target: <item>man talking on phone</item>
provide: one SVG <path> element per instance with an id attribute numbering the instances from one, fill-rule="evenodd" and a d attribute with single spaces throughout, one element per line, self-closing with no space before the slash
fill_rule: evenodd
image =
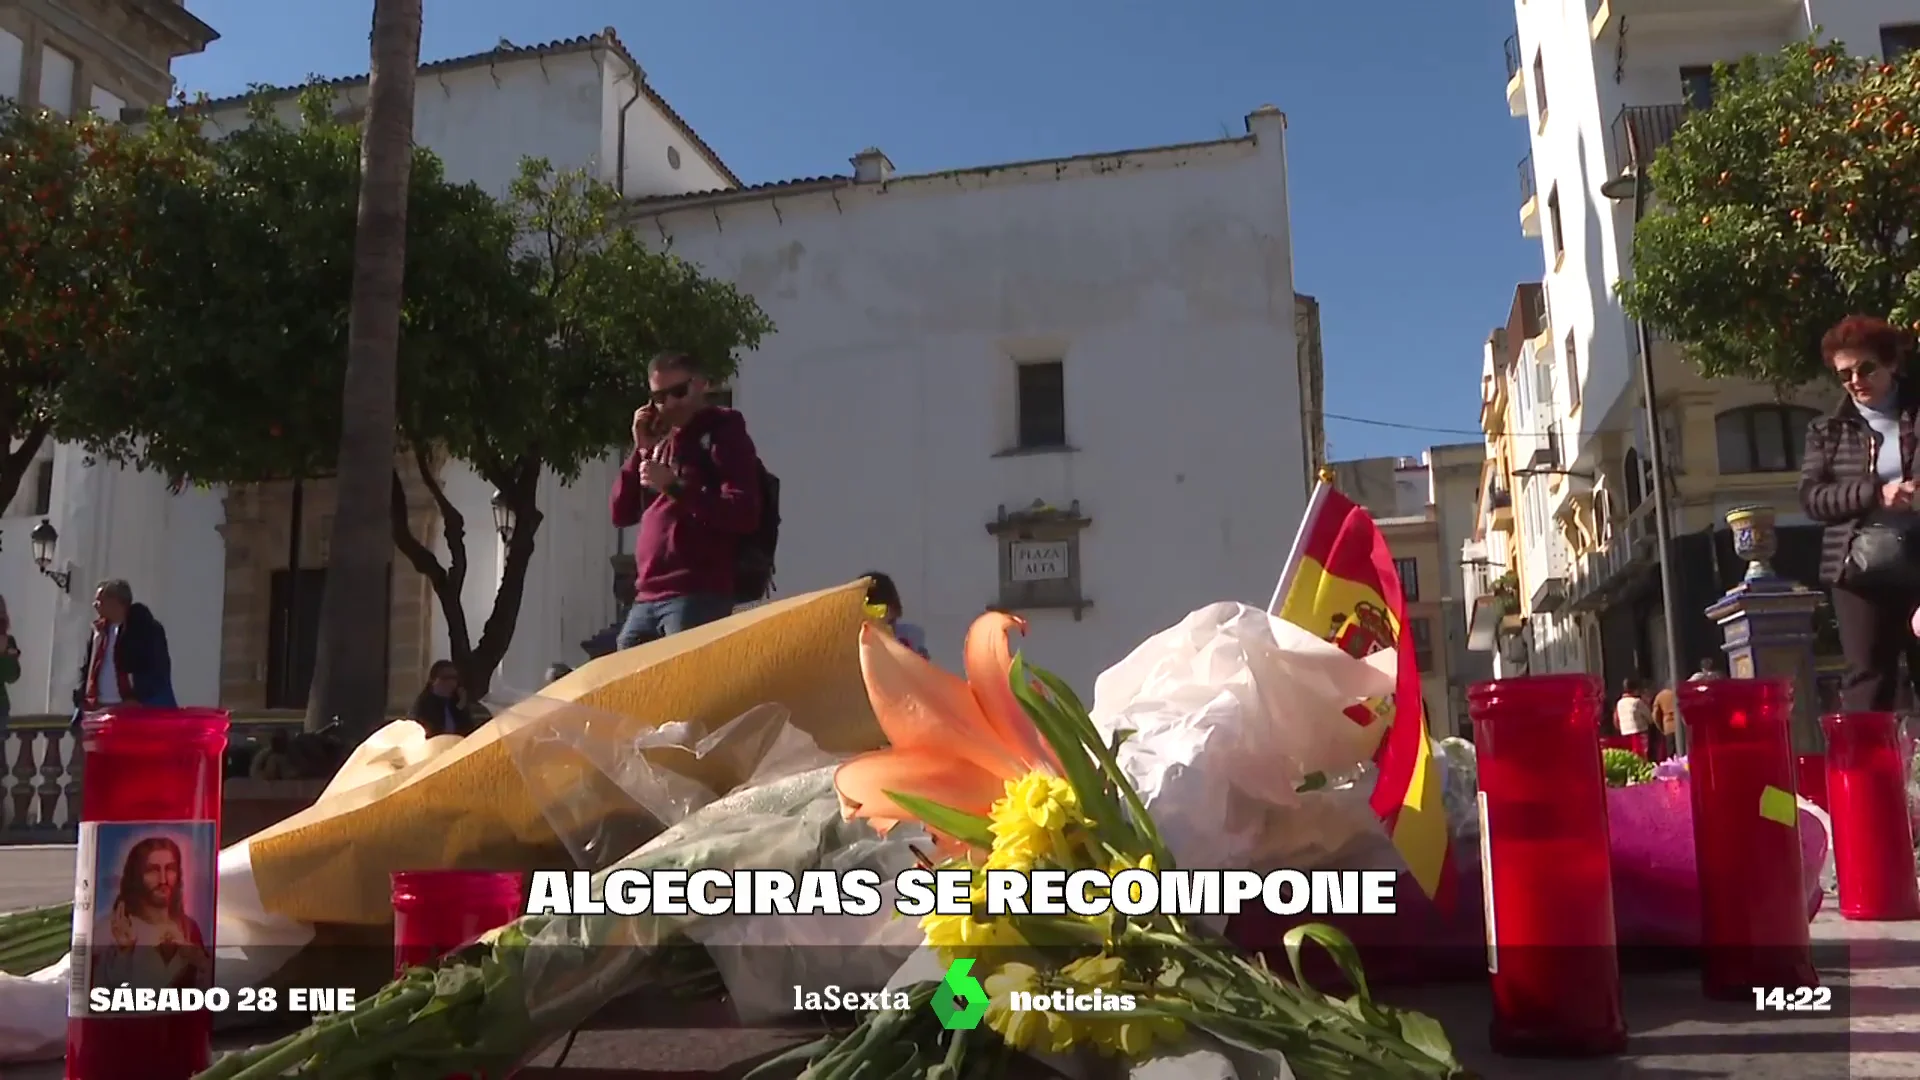
<path id="1" fill-rule="evenodd" d="M 636 595 L 616 642 L 622 650 L 724 618 L 732 613 L 736 595 L 735 570 L 739 544 L 757 528 L 761 511 L 760 463 L 740 412 L 706 403 L 707 382 L 692 357 L 666 352 L 649 363 L 650 400 L 633 414 L 633 449 L 617 476 L 610 495 L 610 516 L 615 528 L 638 526 L 635 549 Z"/>

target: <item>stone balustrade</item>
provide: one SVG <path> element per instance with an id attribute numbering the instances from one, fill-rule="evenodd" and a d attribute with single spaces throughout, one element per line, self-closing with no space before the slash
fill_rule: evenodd
<path id="1" fill-rule="evenodd" d="M 83 777 L 79 738 L 70 728 L 68 716 L 30 715 L 13 717 L 0 739 L 0 845 L 74 842 Z M 227 801 L 263 802 L 263 807 L 228 807 L 225 813 L 247 818 L 233 823 L 243 836 L 273 822 L 254 821 L 270 808 L 279 817 L 312 801 L 325 781 L 266 782 L 271 791 L 252 791 L 263 783 L 246 781 L 246 764 L 255 750 L 266 745 L 275 731 L 300 732 L 304 717 L 292 710 L 234 714 L 229 736 Z"/>

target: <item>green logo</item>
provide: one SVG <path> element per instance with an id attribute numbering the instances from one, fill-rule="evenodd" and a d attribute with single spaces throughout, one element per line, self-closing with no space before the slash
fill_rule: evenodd
<path id="1" fill-rule="evenodd" d="M 976 1029 L 984 1017 L 989 1004 L 988 996 L 979 982 L 970 973 L 974 963 L 973 959 L 958 959 L 951 963 L 941 983 L 941 989 L 935 992 L 931 1005 L 946 1030 L 962 1031 Z"/>

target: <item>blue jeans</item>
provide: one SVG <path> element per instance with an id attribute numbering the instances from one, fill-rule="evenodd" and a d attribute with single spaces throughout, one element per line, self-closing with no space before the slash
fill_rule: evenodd
<path id="1" fill-rule="evenodd" d="M 714 594 L 695 594 L 650 601 L 640 601 L 633 604 L 617 637 L 616 647 L 623 650 L 719 620 L 732 614 L 734 606 L 733 597 Z"/>

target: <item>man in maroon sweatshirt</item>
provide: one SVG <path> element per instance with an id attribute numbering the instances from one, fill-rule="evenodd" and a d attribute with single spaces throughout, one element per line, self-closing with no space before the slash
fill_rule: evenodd
<path id="1" fill-rule="evenodd" d="M 757 528 L 761 504 L 758 457 L 740 412 L 706 404 L 708 383 L 690 357 L 670 352 L 655 358 L 649 366 L 650 401 L 633 415 L 634 448 L 615 480 L 610 497 L 611 524 L 622 529 L 638 524 L 635 554 L 637 576 L 635 601 L 618 636 L 617 647 L 624 649 L 727 617 L 735 604 L 735 568 L 738 542 Z"/>

